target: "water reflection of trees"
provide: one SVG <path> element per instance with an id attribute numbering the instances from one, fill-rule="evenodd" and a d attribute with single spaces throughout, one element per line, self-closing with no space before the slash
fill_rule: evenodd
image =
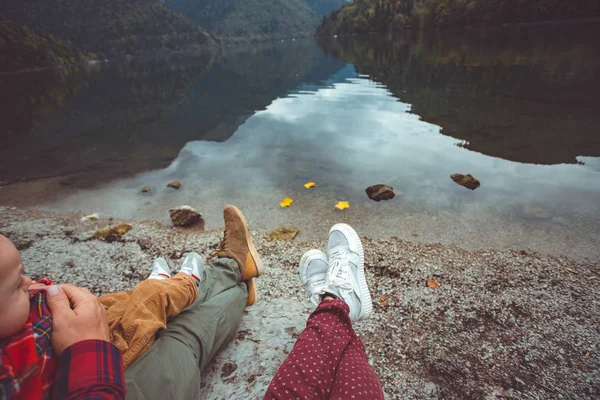
<path id="1" fill-rule="evenodd" d="M 520 162 L 549 164 L 560 163 L 575 163 L 577 155 L 600 156 L 600 120 L 596 111 L 600 102 L 596 96 L 600 85 L 600 52 L 594 42 L 600 29 L 597 24 L 500 29 L 452 35 L 393 39 L 374 36 L 357 36 L 347 39 L 320 38 L 324 50 L 355 65 L 357 70 L 386 85 L 397 98 L 413 105 L 413 111 L 425 120 L 442 126 L 442 133 L 465 140 L 467 148 L 490 155 Z"/>
<path id="2" fill-rule="evenodd" d="M 182 55 L 154 61 L 134 61 L 122 64 L 101 64 L 76 76 L 55 76 L 55 71 L 22 75 L 20 82 L 3 81 L 4 101 L 9 98 L 16 101 L 3 104 L 4 122 L 11 127 L 11 141 L 0 147 L 0 155 L 4 161 L 0 169 L 0 181 L 10 181 L 86 171 L 87 180 L 95 182 L 145 170 L 166 167 L 189 140 L 227 140 L 240 124 L 257 110 L 264 109 L 277 97 L 283 96 L 301 82 L 324 80 L 344 66 L 341 61 L 326 57 L 313 43 L 297 42 L 292 45 L 267 45 L 243 49 L 226 49 L 220 54 L 207 54 L 203 57 L 186 57 Z M 24 90 L 23 82 L 28 80 L 31 85 Z"/>

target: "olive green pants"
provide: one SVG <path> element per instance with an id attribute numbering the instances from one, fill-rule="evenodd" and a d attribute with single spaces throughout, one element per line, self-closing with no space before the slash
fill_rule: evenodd
<path id="1" fill-rule="evenodd" d="M 200 285 L 197 300 L 188 308 L 167 322 L 167 328 L 159 332 L 155 341 L 150 348 L 125 371 L 127 399 L 161 400 L 165 399 L 182 400 L 195 400 L 199 391 L 201 379 L 201 372 L 219 350 L 231 340 L 237 331 L 247 300 L 247 289 L 245 283 L 240 283 L 240 269 L 234 260 L 221 258 L 216 260 L 211 266 L 205 268 L 205 276 Z"/>

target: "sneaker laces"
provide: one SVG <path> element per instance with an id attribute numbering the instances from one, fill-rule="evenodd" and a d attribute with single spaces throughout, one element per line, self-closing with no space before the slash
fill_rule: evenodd
<path id="1" fill-rule="evenodd" d="M 331 255 L 329 261 L 329 268 L 327 277 L 323 287 L 325 288 L 332 287 L 339 290 L 340 292 L 349 293 L 353 291 L 352 284 L 348 278 L 350 273 L 349 266 L 349 262 L 344 251 L 334 251 Z"/>

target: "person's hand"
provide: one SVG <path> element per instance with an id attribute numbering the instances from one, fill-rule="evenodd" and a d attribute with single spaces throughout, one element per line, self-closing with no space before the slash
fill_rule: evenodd
<path id="1" fill-rule="evenodd" d="M 47 288 L 47 285 L 34 281 L 32 281 L 32 282 L 28 289 L 29 290 L 43 289 Z"/>
<path id="2" fill-rule="evenodd" d="M 69 284 L 55 285 L 47 287 L 47 302 L 53 317 L 52 348 L 59 357 L 68 348 L 76 343 L 86 340 L 95 340 L 110 341 L 110 336 L 106 314 L 104 307 L 96 296 L 86 289 L 79 288 Z"/>

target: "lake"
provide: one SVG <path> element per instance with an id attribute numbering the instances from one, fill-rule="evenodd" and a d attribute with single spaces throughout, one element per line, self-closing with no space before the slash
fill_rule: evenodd
<path id="1" fill-rule="evenodd" d="M 267 231 L 283 225 L 295 225 L 302 231 L 297 240 L 325 238 L 330 225 L 337 222 L 351 223 L 361 235 L 454 245 L 469 249 L 516 249 L 600 260 L 600 48 L 595 41 L 600 31 L 598 22 L 498 28 L 457 33 L 413 34 L 398 38 L 375 35 L 280 42 L 243 47 L 227 47 L 215 54 L 175 55 L 167 59 L 129 59 L 73 68 L 0 75 L 2 135 L 0 142 L 0 204 L 62 212 L 70 211 L 129 219 L 154 219 L 169 225 L 168 209 L 187 203 L 203 213 L 208 230 L 221 227 L 221 207 L 230 203 L 242 208 L 255 230 Z M 392 186 L 398 195 L 391 201 L 377 203 L 367 198 L 365 188 L 378 182 Z M 449 179 L 454 173 L 473 174 L 482 186 L 472 192 Z M 184 185 L 178 192 L 165 186 L 176 179 Z M 278 205 L 286 196 L 295 200 L 288 209 Z M 334 207 L 338 201 L 348 201 L 351 207 L 342 211 Z M 306 182 L 316 182 L 314 189 L 303 188 Z M 151 193 L 140 193 L 145 185 L 152 188 Z"/>

